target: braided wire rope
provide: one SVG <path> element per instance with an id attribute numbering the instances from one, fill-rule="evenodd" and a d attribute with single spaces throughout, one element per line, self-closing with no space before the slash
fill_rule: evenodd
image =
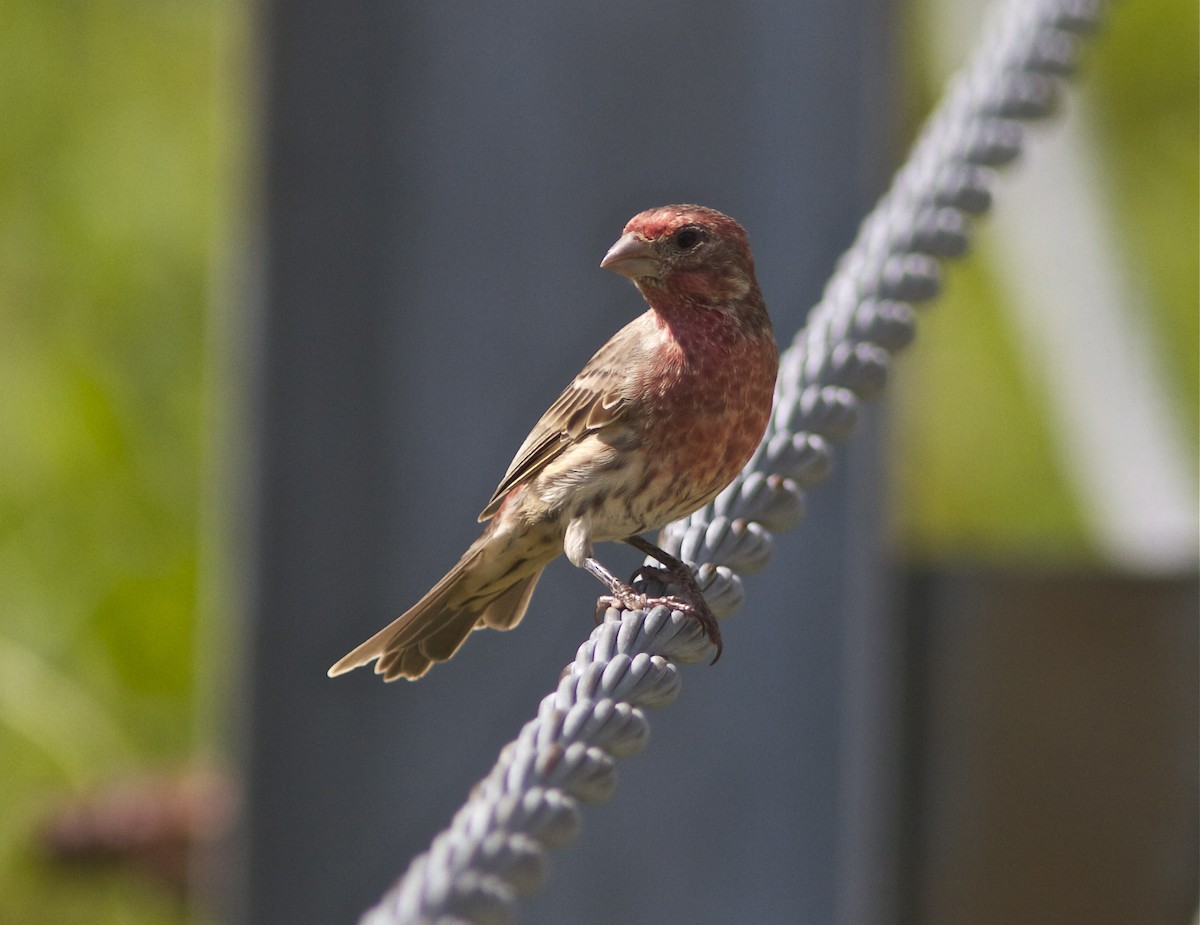
<path id="1" fill-rule="evenodd" d="M 915 308 L 940 292 L 940 260 L 961 257 L 968 250 L 971 219 L 990 209 L 996 169 L 1016 158 L 1022 147 L 1024 123 L 1053 113 L 1064 78 L 1073 72 L 1080 38 L 1093 29 L 1102 11 L 1102 0 L 1011 0 L 994 11 L 973 60 L 955 77 L 886 194 L 863 223 L 806 323 L 782 356 L 772 418 L 760 447 L 739 477 L 706 507 L 664 529 L 659 544 L 692 567 L 713 614 L 727 617 L 745 597 L 739 575 L 763 569 L 772 552 L 772 533 L 792 528 L 803 516 L 805 492 L 823 482 L 832 469 L 833 447 L 853 433 L 860 403 L 879 395 L 886 385 L 891 356 L 911 342 L 915 333 Z M 518 901 L 541 887 L 545 851 L 563 847 L 577 837 L 581 824 L 580 804 L 607 800 L 615 786 L 615 760 L 641 750 L 649 732 L 644 710 L 668 705 L 681 686 L 675 665 L 711 657 L 712 647 L 696 621 L 660 605 L 647 612 L 610 609 L 538 709 L 450 823 L 375 907 L 362 916 L 361 925 L 501 925 L 514 918 Z M 652 580 L 646 590 L 660 594 L 664 587 Z"/>

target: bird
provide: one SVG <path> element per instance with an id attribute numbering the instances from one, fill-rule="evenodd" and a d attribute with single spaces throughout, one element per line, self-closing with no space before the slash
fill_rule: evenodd
<path id="1" fill-rule="evenodd" d="M 599 265 L 630 279 L 647 302 L 647 310 L 616 333 L 594 355 L 532 428 L 478 519 L 487 525 L 450 571 L 405 613 L 336 662 L 328 671 L 330 678 L 375 661 L 374 671 L 386 680 L 421 678 L 434 664 L 450 659 L 475 629 L 510 630 L 522 620 L 543 569 L 561 554 L 609 588 L 597 606 L 614 605 L 634 609 L 664 602 L 696 618 L 721 654 L 720 633 L 689 568 L 641 536 L 702 508 L 727 486 L 753 455 L 769 422 L 779 357 L 744 228 L 728 215 L 703 206 L 682 203 L 645 210 L 630 219 Z M 638 570 L 672 582 L 680 595 L 653 599 L 617 578 L 594 557 L 594 543 L 627 542 L 656 559 L 663 567 Z"/>

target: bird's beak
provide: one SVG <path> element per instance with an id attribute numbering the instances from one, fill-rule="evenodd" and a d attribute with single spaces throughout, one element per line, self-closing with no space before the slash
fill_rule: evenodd
<path id="1" fill-rule="evenodd" d="M 627 232 L 611 247 L 599 265 L 634 280 L 649 277 L 658 278 L 658 263 L 657 254 L 648 240 L 633 232 Z"/>

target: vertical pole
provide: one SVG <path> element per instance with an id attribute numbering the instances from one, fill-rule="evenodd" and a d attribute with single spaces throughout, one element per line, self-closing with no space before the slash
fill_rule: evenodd
<path id="1" fill-rule="evenodd" d="M 261 22 L 267 70 L 264 116 L 264 262 L 249 669 L 243 756 L 248 791 L 238 920 L 247 923 L 353 921 L 443 826 L 587 635 L 596 585 L 563 562 L 548 570 L 524 624 L 511 634 L 477 633 L 454 660 L 416 684 L 383 685 L 367 671 L 328 681 L 324 668 L 422 594 L 475 536 L 474 519 L 528 428 L 596 347 L 644 307 L 633 289 L 595 266 L 628 217 L 650 205 L 697 200 L 732 213 L 747 226 L 780 340 L 790 337 L 887 177 L 880 156 L 890 138 L 893 85 L 883 1 L 735 4 L 613 2 L 600 7 L 539 2 L 463 11 L 446 4 L 265 2 Z M 848 524 L 853 499 L 879 483 L 873 442 L 857 441 L 834 479 L 810 498 L 809 523 L 778 543 L 774 567 L 747 581 L 747 606 L 726 626 L 727 649 L 718 667 L 688 669 L 681 700 L 655 722 L 651 747 L 626 767 L 613 805 L 587 814 L 584 838 L 555 862 L 551 886 L 523 909 L 522 921 L 641 920 L 666 907 L 674 919 L 692 922 L 838 920 L 846 683 L 846 614 L 854 595 L 879 577 L 860 540 L 870 523 Z M 617 571 L 631 571 L 638 557 L 611 547 L 600 551 Z"/>

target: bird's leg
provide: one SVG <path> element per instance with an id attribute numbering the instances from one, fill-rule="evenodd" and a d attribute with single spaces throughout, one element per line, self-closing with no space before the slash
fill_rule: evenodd
<path id="1" fill-rule="evenodd" d="M 615 607 L 630 610 L 648 610 L 661 603 L 697 620 L 708 638 L 717 649 L 712 664 L 720 657 L 723 645 L 719 628 L 692 573 L 684 563 L 640 537 L 635 536 L 626 541 L 661 562 L 665 568 L 661 569 L 645 566 L 635 574 L 648 574 L 671 580 L 686 593 L 687 597 L 671 595 L 653 597 L 638 591 L 618 578 L 594 558 L 589 557 L 584 560 L 583 569 L 608 587 L 610 594 L 598 597 L 595 617 L 598 624 L 602 618 L 602 608 Z"/>
<path id="2" fill-rule="evenodd" d="M 655 559 L 662 564 L 663 568 L 658 568 L 651 566 L 643 566 L 634 574 L 634 580 L 641 576 L 657 578 L 665 583 L 668 579 L 691 596 L 703 600 L 702 592 L 695 578 L 694 572 L 683 562 L 640 536 L 634 536 L 627 539 L 626 542 L 645 554 Z"/>
<path id="3" fill-rule="evenodd" d="M 639 542 L 627 541 L 657 558 L 660 554 L 666 569 L 660 570 L 644 567 L 655 572 L 662 571 L 664 577 L 674 579 L 689 595 L 688 599 L 672 595 L 653 597 L 638 591 L 615 576 L 593 557 L 584 559 L 583 568 L 609 588 L 610 593 L 598 598 L 595 618 L 598 625 L 602 620 L 602 608 L 615 607 L 630 610 L 648 610 L 661 603 L 697 620 L 708 638 L 717 648 L 712 664 L 720 657 L 723 646 L 719 628 L 700 591 L 694 577 L 683 563 L 649 543 L 636 537 Z M 677 570 L 688 578 L 676 576 Z"/>
<path id="4" fill-rule="evenodd" d="M 634 580 L 641 576 L 658 578 L 666 583 L 667 579 L 683 592 L 683 597 L 673 595 L 660 598 L 650 598 L 649 601 L 666 603 L 675 607 L 698 621 L 709 639 L 717 648 L 713 663 L 720 657 L 723 646 L 718 625 L 706 602 L 693 572 L 685 563 L 640 536 L 626 538 L 627 543 L 661 563 L 663 567 L 643 566 L 634 574 Z"/>

